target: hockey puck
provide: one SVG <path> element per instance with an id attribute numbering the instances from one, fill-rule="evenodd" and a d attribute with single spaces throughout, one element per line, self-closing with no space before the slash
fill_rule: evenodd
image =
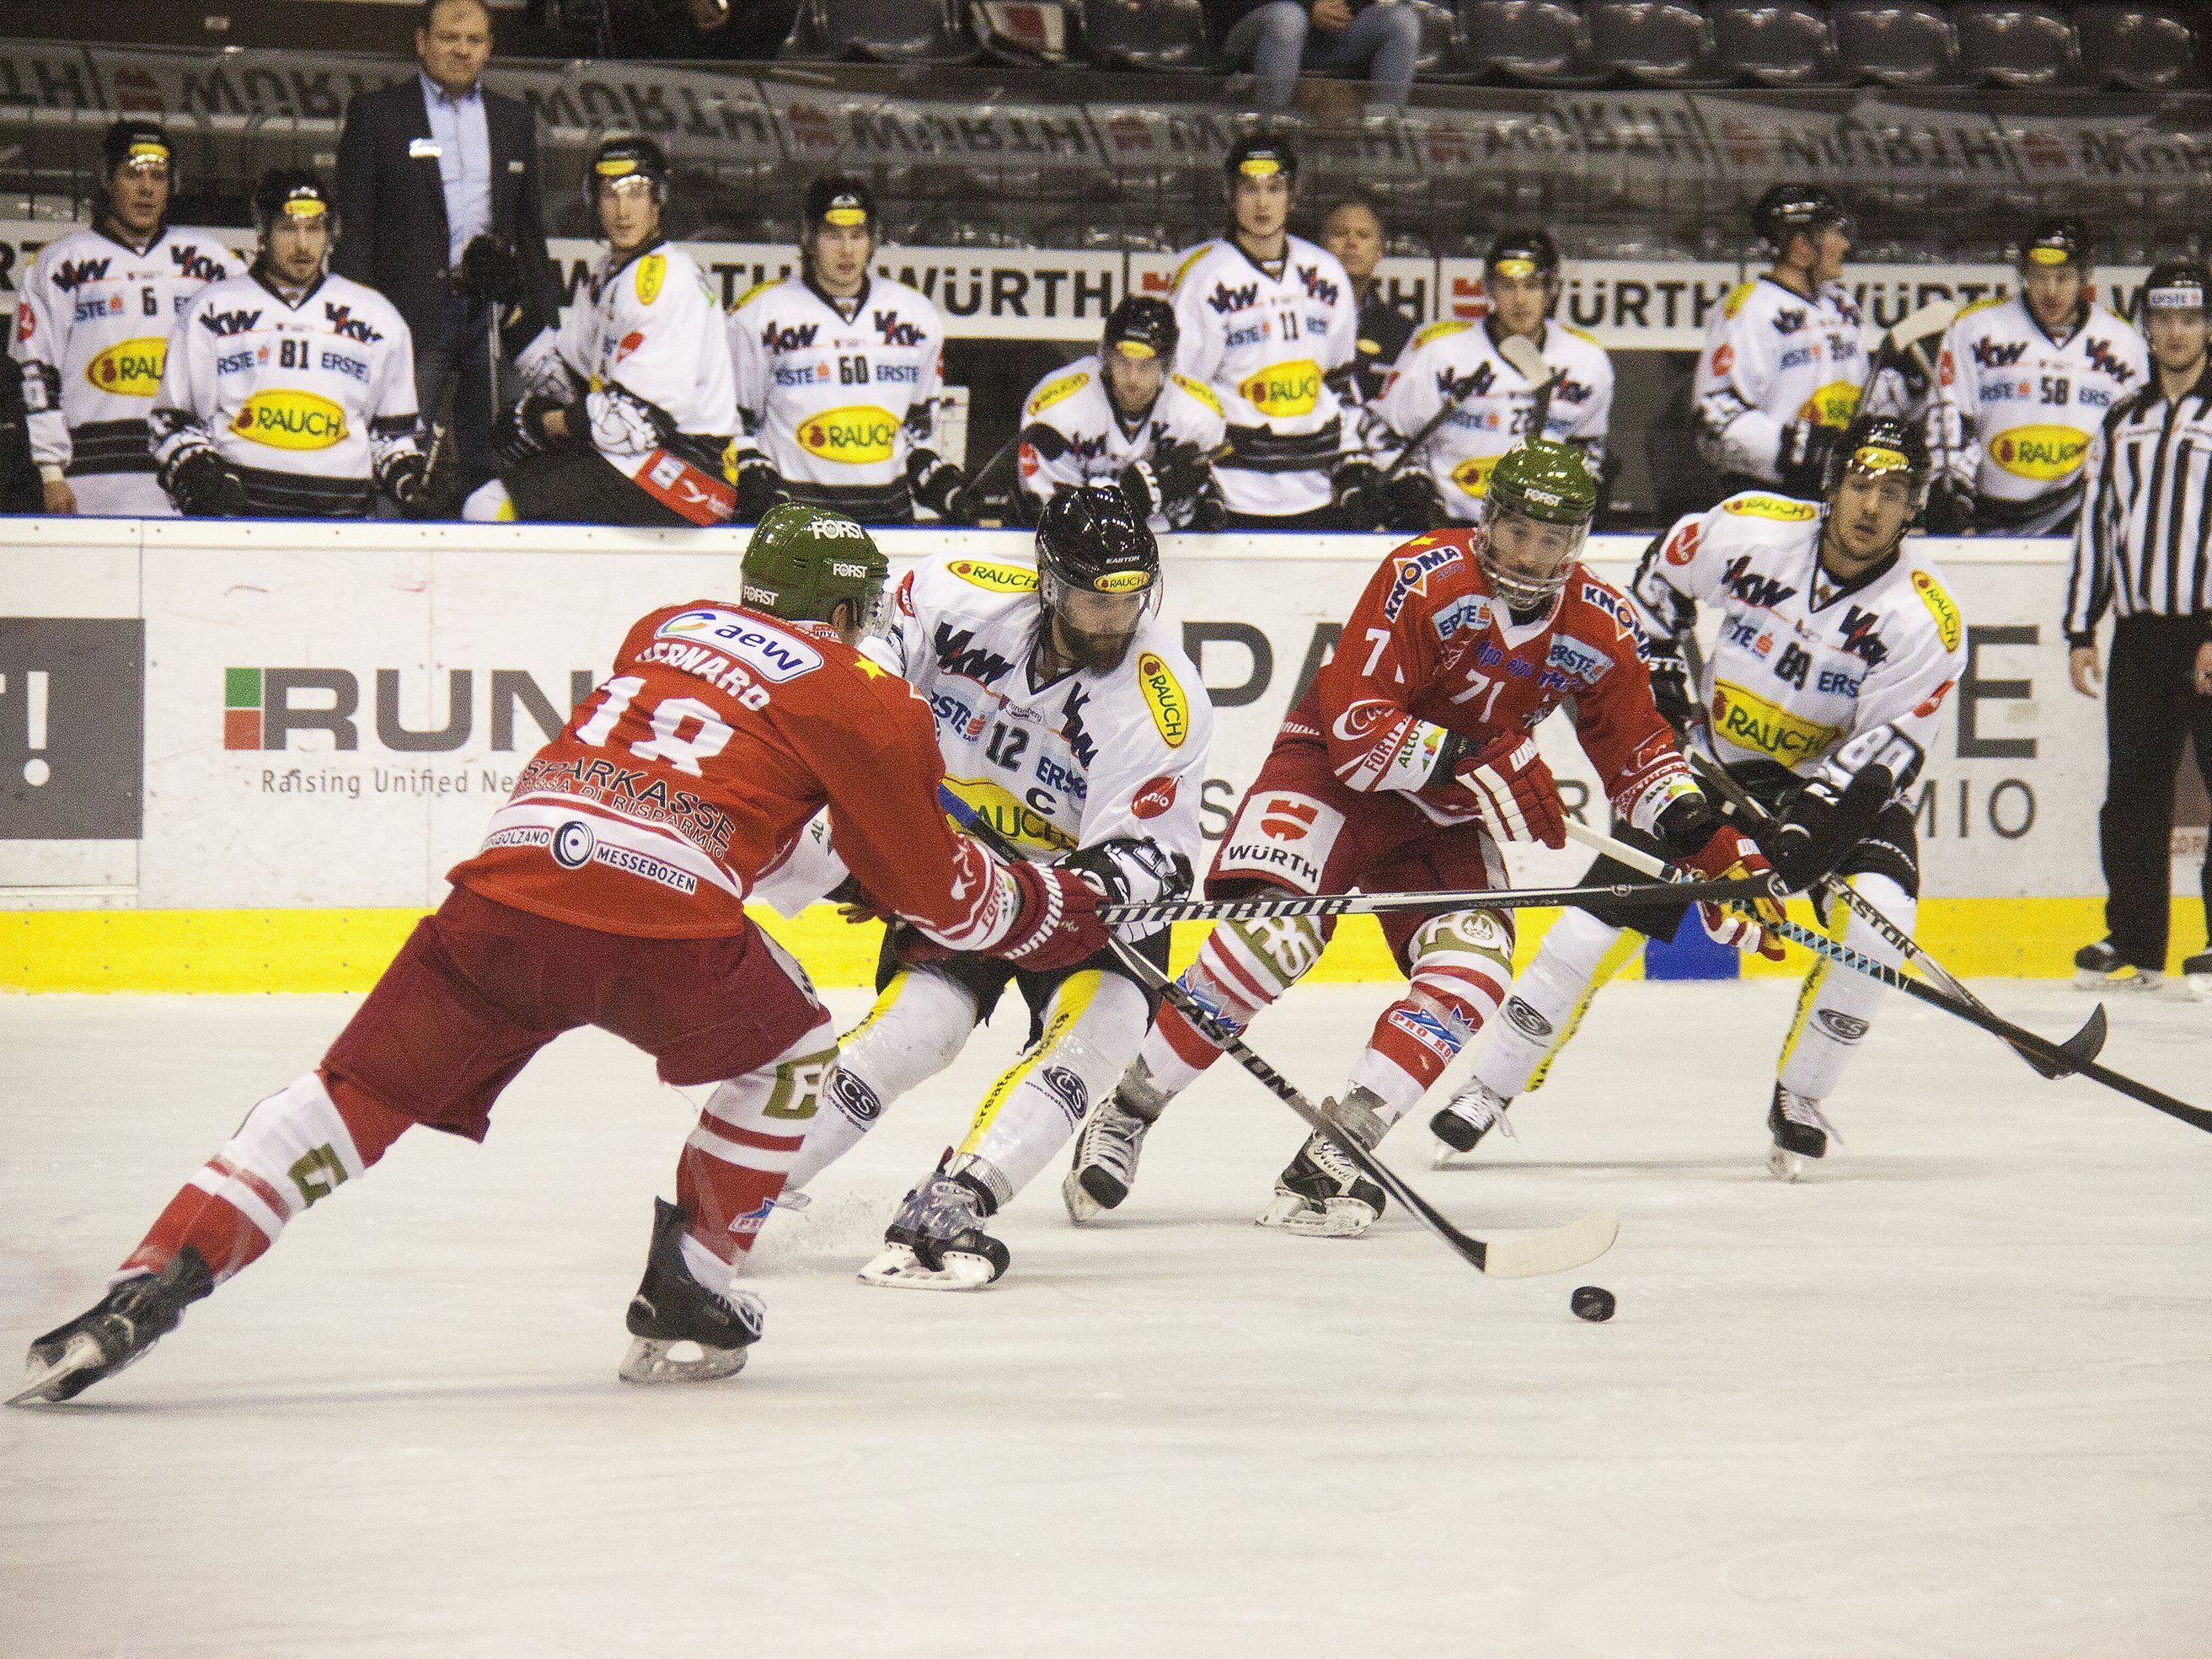
<path id="1" fill-rule="evenodd" d="M 1571 1294 L 1571 1309 L 1577 1317 L 1590 1322 L 1601 1322 L 1609 1320 L 1615 1311 L 1616 1303 L 1613 1293 L 1600 1286 L 1584 1285 L 1577 1288 Z"/>

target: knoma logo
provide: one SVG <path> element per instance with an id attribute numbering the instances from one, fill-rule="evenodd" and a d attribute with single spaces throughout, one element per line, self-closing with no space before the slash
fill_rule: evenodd
<path id="1" fill-rule="evenodd" d="M 518 709 L 529 716 L 538 732 L 521 732 L 520 741 L 532 747 L 558 734 L 573 708 L 591 694 L 599 677 L 588 668 L 571 671 L 565 703 L 525 669 L 492 669 L 483 675 L 486 693 L 479 698 L 477 670 L 446 670 L 444 725 L 422 728 L 410 727 L 401 716 L 403 681 L 418 678 L 396 669 L 373 670 L 373 727 L 376 747 L 397 753 L 447 753 L 468 745 L 482 713 L 493 752 L 518 749 Z M 362 677 L 350 670 L 318 667 L 232 667 L 226 669 L 222 746 L 228 750 L 288 750 L 295 733 L 326 733 L 328 742 L 301 745 L 348 752 L 362 749 Z"/>

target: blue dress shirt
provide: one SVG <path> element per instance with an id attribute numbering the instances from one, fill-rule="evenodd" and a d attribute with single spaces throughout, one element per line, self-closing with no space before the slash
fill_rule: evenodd
<path id="1" fill-rule="evenodd" d="M 448 264 L 458 264 L 464 247 L 478 234 L 492 231 L 491 161 L 485 108 L 480 85 L 458 99 L 451 96 L 424 74 L 421 76 L 431 136 L 439 147 L 438 164 L 449 228 Z"/>

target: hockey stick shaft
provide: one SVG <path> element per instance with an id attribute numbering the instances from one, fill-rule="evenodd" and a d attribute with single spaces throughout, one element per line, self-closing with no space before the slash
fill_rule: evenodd
<path id="1" fill-rule="evenodd" d="M 1198 920 L 1231 921 L 1277 917 L 1417 913 L 1464 908 L 1509 909 L 1590 903 L 1644 903 L 1719 902 L 1778 896 L 1780 891 L 1767 877 L 1693 883 L 1663 894 L 1645 883 L 1623 883 L 1560 888 L 1477 890 L 1407 893 L 1352 893 L 1301 895 L 1279 890 L 1266 896 L 1218 900 L 1192 899 L 1108 904 L 1099 907 L 1102 918 L 1117 925 Z"/>
<path id="2" fill-rule="evenodd" d="M 1909 960 L 1917 963 L 1936 984 L 1957 999 L 1986 1013 L 1993 1012 L 1911 934 L 1895 926 L 1869 901 L 1838 876 L 1826 875 L 1816 884 L 1825 896 L 1844 905 Z M 1756 830 L 1772 830 L 1777 820 L 1725 769 L 1699 752 L 1687 757 L 1705 787 L 1727 801 Z M 2104 1024 L 2101 1006 L 2080 1033 L 2061 1047 L 2068 1053 L 2092 1060 L 2101 1047 Z M 2033 1069 L 2046 1078 L 2063 1077 L 2075 1069 L 2074 1066 L 2054 1066 L 2036 1054 L 2015 1045 L 2014 1051 Z"/>
<path id="3" fill-rule="evenodd" d="M 2062 1047 L 1978 1006 L 1967 1003 L 1785 917 L 1778 921 L 1760 918 L 1759 926 L 1777 936 L 1797 943 L 1812 952 L 1979 1027 L 2019 1050 L 2034 1054 L 2053 1066 L 2063 1066 L 2207 1133 L 2212 1133 L 2212 1112 L 2191 1105 L 2092 1060 L 2076 1058 Z M 1611 837 L 1570 821 L 1567 832 L 1583 844 L 1663 880 L 1670 877 L 1667 867 L 1658 860 Z"/>

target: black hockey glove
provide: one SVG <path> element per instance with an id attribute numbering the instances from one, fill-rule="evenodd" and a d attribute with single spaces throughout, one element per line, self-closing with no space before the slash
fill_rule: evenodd
<path id="1" fill-rule="evenodd" d="M 1140 520 L 1147 520 L 1155 513 L 1163 510 L 1165 497 L 1163 486 L 1153 468 L 1146 459 L 1139 458 L 1126 465 L 1116 477 L 1116 484 L 1128 502 L 1134 515 Z"/>
<path id="2" fill-rule="evenodd" d="M 1341 461 L 1331 476 L 1333 504 L 1340 522 L 1349 530 L 1378 530 L 1389 527 L 1389 515 L 1384 476 L 1381 469 L 1362 457 Z"/>
<path id="3" fill-rule="evenodd" d="M 1181 854 L 1169 854 L 1151 841 L 1134 837 L 1116 837 L 1073 850 L 1055 861 L 1060 867 L 1077 873 L 1109 903 L 1127 902 L 1135 895 L 1141 902 L 1177 896 L 1189 890 L 1193 875 L 1188 860 Z"/>
<path id="4" fill-rule="evenodd" d="M 547 434 L 544 418 L 556 409 L 568 409 L 571 431 L 580 412 L 578 408 L 532 393 L 494 423 L 493 448 L 503 470 L 520 468 L 531 457 L 554 447 L 557 441 Z"/>
<path id="5" fill-rule="evenodd" d="M 1170 511 L 1200 494 L 1212 477 L 1212 465 L 1204 452 L 1190 442 L 1173 442 L 1161 446 L 1150 459 L 1150 465 L 1163 493 L 1164 507 Z"/>
<path id="6" fill-rule="evenodd" d="M 1389 528 L 1425 531 L 1437 527 L 1448 520 L 1431 479 L 1422 472 L 1410 469 L 1389 475 L 1385 485 Z"/>
<path id="7" fill-rule="evenodd" d="M 1939 477 L 1932 485 L 1920 520 L 1920 527 L 1929 534 L 1948 536 L 1962 535 L 1972 526 L 1975 504 L 1972 491 L 1958 480 L 1948 477 Z"/>
<path id="8" fill-rule="evenodd" d="M 450 280 L 455 290 L 473 301 L 503 307 L 522 299 L 523 282 L 520 264 L 513 248 L 504 240 L 486 232 L 474 237 L 464 248 L 459 263 L 451 270 Z"/>
<path id="9" fill-rule="evenodd" d="M 735 494 L 734 517 L 738 522 L 757 523 L 770 509 L 787 498 L 783 479 L 775 468 L 756 450 L 743 453 L 738 461 L 734 483 Z"/>
<path id="10" fill-rule="evenodd" d="M 1838 792 L 1832 779 L 1820 775 L 1782 805 L 1768 851 L 1773 866 L 1793 891 L 1808 890 L 1832 873 L 1863 837 L 1874 817 L 1893 793 L 1893 782 L 1885 769 L 1868 767 Z"/>
<path id="11" fill-rule="evenodd" d="M 416 453 L 400 456 L 386 471 L 382 481 L 385 489 L 402 513 L 411 520 L 424 520 L 453 517 L 459 505 L 453 475 L 450 467 L 433 471 L 428 457 Z"/>
<path id="12" fill-rule="evenodd" d="M 1655 642 L 1650 648 L 1649 672 L 1655 704 L 1678 737 L 1687 732 L 1698 719 L 1698 709 L 1686 662 L 1673 640 Z"/>
<path id="13" fill-rule="evenodd" d="M 188 517 L 230 517 L 248 515 L 252 510 L 240 476 L 211 449 L 197 449 L 178 463 L 166 485 L 181 515 Z"/>
<path id="14" fill-rule="evenodd" d="M 1208 533 L 1221 531 L 1227 523 L 1228 511 L 1217 482 L 1209 475 L 1193 501 L 1186 528 L 1192 532 Z"/>
<path id="15" fill-rule="evenodd" d="M 953 524 L 972 523 L 974 517 L 974 501 L 961 469 L 927 449 L 917 448 L 909 453 L 906 470 L 909 488 L 915 502 L 930 508 L 946 522 Z"/>
<path id="16" fill-rule="evenodd" d="M 1794 422 L 1783 428 L 1775 459 L 1781 488 L 1802 498 L 1817 499 L 1822 491 L 1829 457 L 1842 438 L 1842 429 L 1808 422 Z"/>

